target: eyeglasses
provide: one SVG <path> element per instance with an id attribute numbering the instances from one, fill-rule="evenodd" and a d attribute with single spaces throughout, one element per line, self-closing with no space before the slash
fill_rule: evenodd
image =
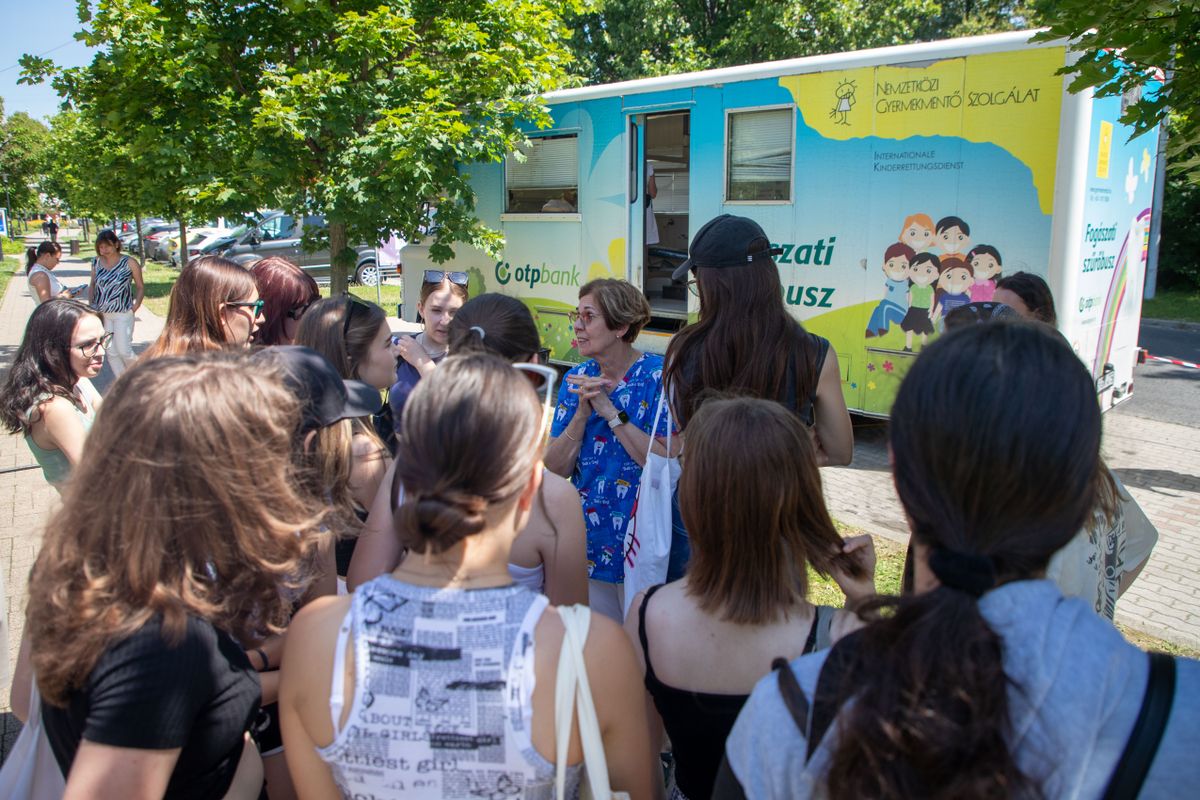
<path id="1" fill-rule="evenodd" d="M 548 428 L 555 398 L 554 386 L 558 376 L 556 371 L 551 367 L 540 364 L 522 363 L 515 363 L 511 366 L 525 374 L 543 406 L 539 440 L 543 439 Z"/>
<path id="2" fill-rule="evenodd" d="M 467 272 L 457 271 L 424 270 L 424 283 L 441 283 L 445 280 L 449 280 L 450 282 L 464 287 L 468 285 L 469 278 Z"/>
<path id="3" fill-rule="evenodd" d="M 88 357 L 93 357 L 102 349 L 106 350 L 113 340 L 114 334 L 109 332 L 96 339 L 72 346 L 80 351 L 83 356 Z"/>
<path id="4" fill-rule="evenodd" d="M 299 321 L 309 308 L 315 301 L 310 301 L 298 306 L 293 307 L 286 312 L 286 316 L 292 320 Z"/>
<path id="5" fill-rule="evenodd" d="M 265 305 L 265 301 L 260 299 L 255 301 L 248 301 L 228 302 L 224 305 L 228 307 L 241 308 L 247 308 L 252 309 L 252 319 L 256 319 L 260 316 Z"/>
<path id="6" fill-rule="evenodd" d="M 540 348 L 536 353 L 538 364 L 545 365 L 549 365 L 550 355 L 550 348 Z"/>
<path id="7" fill-rule="evenodd" d="M 582 320 L 584 327 L 588 327 L 596 319 L 598 315 L 590 311 L 581 312 L 576 310 L 567 312 L 568 319 L 573 326 L 579 321 Z"/>

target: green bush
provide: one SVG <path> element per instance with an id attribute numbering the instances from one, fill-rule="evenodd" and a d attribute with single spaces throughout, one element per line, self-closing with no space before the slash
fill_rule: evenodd
<path id="1" fill-rule="evenodd" d="M 1200 288 L 1200 185 L 1188 182 L 1185 177 L 1169 177 L 1166 184 L 1163 203 L 1158 285 L 1164 288 Z"/>

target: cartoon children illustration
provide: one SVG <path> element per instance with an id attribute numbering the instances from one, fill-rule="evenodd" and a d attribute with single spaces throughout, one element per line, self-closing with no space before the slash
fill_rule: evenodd
<path id="1" fill-rule="evenodd" d="M 836 88 L 834 92 L 837 102 L 834 109 L 830 111 L 829 117 L 837 120 L 835 124 L 850 126 L 847 117 L 856 101 L 855 95 L 856 87 L 854 80 L 843 80 Z"/>
<path id="2" fill-rule="evenodd" d="M 934 243 L 934 233 L 935 227 L 932 219 L 928 214 L 918 213 L 906 217 L 898 241 L 911 247 L 915 252 L 920 253 L 930 248 Z"/>
<path id="3" fill-rule="evenodd" d="M 936 226 L 937 244 L 941 250 L 943 256 L 964 253 L 970 246 L 970 229 L 967 223 L 959 217 L 953 216 L 947 216 L 938 221 Z"/>
<path id="4" fill-rule="evenodd" d="M 961 258 L 954 256 L 946 256 L 941 259 L 941 271 L 938 279 L 933 312 L 933 317 L 940 331 L 944 316 L 955 309 L 971 302 L 969 291 L 974 282 L 970 266 Z"/>
<path id="5" fill-rule="evenodd" d="M 934 289 L 933 285 L 941 272 L 941 262 L 935 254 L 925 252 L 917 254 L 909 265 L 908 311 L 899 325 L 906 335 L 905 352 L 913 352 L 913 335 L 919 333 L 922 347 L 926 343 L 928 334 L 935 332 L 932 316 Z"/>
<path id="6" fill-rule="evenodd" d="M 882 270 L 885 276 L 885 295 L 871 315 L 865 334 L 867 338 L 885 335 L 893 324 L 897 324 L 904 318 L 907 308 L 909 266 L 916 254 L 909 245 L 899 242 L 888 247 L 884 255 L 884 262 Z"/>
<path id="7" fill-rule="evenodd" d="M 985 302 L 993 300 L 997 281 L 1001 274 L 1002 262 L 1000 252 L 992 245 L 980 244 L 973 248 L 969 253 L 967 258 L 974 275 L 974 282 L 970 289 L 970 297 L 972 302 Z"/>

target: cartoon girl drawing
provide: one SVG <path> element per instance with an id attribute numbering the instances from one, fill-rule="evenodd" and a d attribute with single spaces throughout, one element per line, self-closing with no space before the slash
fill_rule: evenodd
<path id="1" fill-rule="evenodd" d="M 898 241 L 911 247 L 915 252 L 920 253 L 930 248 L 934 243 L 935 227 L 932 219 L 928 214 L 918 213 L 906 217 Z"/>
<path id="2" fill-rule="evenodd" d="M 956 255 L 967 251 L 970 246 L 970 227 L 964 220 L 955 216 L 947 216 L 938 221 L 936 228 L 937 244 L 941 250 L 943 255 Z"/>
<path id="3" fill-rule="evenodd" d="M 941 263 L 937 256 L 931 253 L 917 253 L 909 267 L 908 310 L 899 326 L 906 336 L 905 352 L 913 352 L 913 334 L 919 334 L 922 347 L 927 343 L 927 335 L 935 332 L 932 316 L 934 289 L 933 285 L 937 280 L 941 271 Z"/>
<path id="4" fill-rule="evenodd" d="M 853 80 L 843 80 L 837 87 L 834 93 L 837 100 L 835 107 L 830 113 L 830 117 L 836 120 L 835 124 L 850 126 L 847 117 L 856 101 L 855 96 L 856 86 Z"/>
<path id="5" fill-rule="evenodd" d="M 917 254 L 909 245 L 899 242 L 888 247 L 884 255 L 883 272 L 885 276 L 885 295 L 871 315 L 865 334 L 867 338 L 886 335 L 892 325 L 900 323 L 908 310 L 909 266 Z"/>
<path id="6" fill-rule="evenodd" d="M 963 259 L 953 256 L 946 256 L 941 259 L 941 271 L 938 277 L 933 316 L 940 330 L 945 315 L 957 308 L 971 302 L 969 291 L 974 282 L 970 266 Z"/>
<path id="7" fill-rule="evenodd" d="M 980 244 L 973 248 L 969 253 L 967 259 L 971 267 L 974 277 L 974 281 L 970 289 L 970 298 L 972 302 L 984 302 L 993 300 L 997 280 L 1001 277 L 1002 262 L 1000 252 L 992 245 Z"/>

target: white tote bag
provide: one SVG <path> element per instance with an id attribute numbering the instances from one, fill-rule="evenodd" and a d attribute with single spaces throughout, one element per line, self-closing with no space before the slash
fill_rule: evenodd
<path id="1" fill-rule="evenodd" d="M 65 778 L 54 756 L 42 727 L 41 704 L 35 681 L 31 681 L 32 685 L 28 719 L 9 753 L 0 773 L 0 798 L 7 800 L 58 800 L 65 793 Z"/>
<path id="2" fill-rule="evenodd" d="M 612 792 L 610 784 L 603 742 L 588 679 L 583 651 L 590 625 L 591 612 L 587 606 L 573 605 L 556 608 L 565 628 L 558 666 L 555 697 L 556 765 L 556 800 L 565 800 L 565 776 L 573 716 L 577 708 L 579 720 L 578 724 L 583 752 L 587 782 L 579 788 L 582 800 L 629 800 L 628 792 Z"/>
<path id="3" fill-rule="evenodd" d="M 646 457 L 632 515 L 627 527 L 624 545 L 624 601 L 623 616 L 627 616 L 631 604 L 637 593 L 665 581 L 668 571 L 672 537 L 672 499 L 681 469 L 678 459 L 655 454 L 653 450 L 654 438 L 653 433 L 658 430 L 661 416 L 665 413 L 667 422 L 666 453 L 671 453 L 671 425 L 670 410 L 665 386 L 660 393 Z"/>

